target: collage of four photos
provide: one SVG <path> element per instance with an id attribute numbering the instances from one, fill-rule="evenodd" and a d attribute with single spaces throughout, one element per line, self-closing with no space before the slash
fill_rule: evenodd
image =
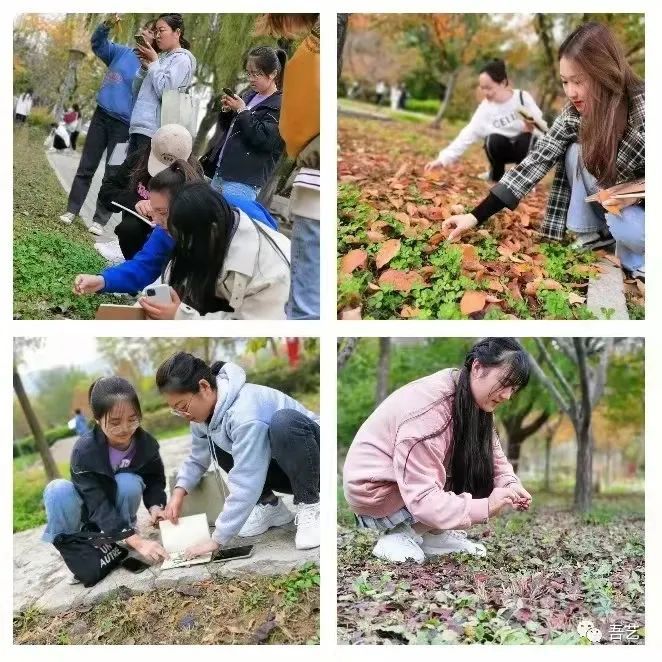
<path id="1" fill-rule="evenodd" d="M 13 16 L 13 296 L 12 641 L 14 650 L 63 645 L 334 645 L 645 645 L 645 37 L 647 18 L 643 13 L 337 13 L 330 8 L 322 13 L 24 13 Z"/>

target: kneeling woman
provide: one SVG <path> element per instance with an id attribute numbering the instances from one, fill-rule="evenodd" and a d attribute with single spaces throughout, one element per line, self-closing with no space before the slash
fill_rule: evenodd
<path id="1" fill-rule="evenodd" d="M 157 561 L 167 558 L 167 553 L 158 542 L 142 538 L 135 530 L 137 512 L 142 500 L 149 512 L 153 523 L 165 518 L 164 509 L 166 502 L 164 468 L 156 440 L 140 427 L 141 410 L 137 395 L 130 383 L 119 377 L 99 378 L 90 388 L 89 402 L 96 424 L 90 432 L 79 438 L 73 449 L 71 459 L 71 480 L 57 479 L 47 485 L 44 494 L 47 525 L 41 540 L 52 543 L 58 534 L 72 534 L 84 529 L 101 531 L 119 541 L 123 541 L 148 560 Z"/>
<path id="2" fill-rule="evenodd" d="M 616 255 L 620 257 L 623 268 L 637 278 L 645 278 L 644 237 L 644 207 L 640 205 L 627 206 L 621 215 L 605 214 L 603 209 L 585 201 L 587 195 L 617 184 L 638 180 L 645 176 L 645 85 L 627 62 L 623 48 L 606 26 L 590 22 L 580 26 L 565 39 L 558 52 L 560 76 L 568 102 L 549 130 L 520 164 L 505 174 L 484 200 L 469 213 L 451 217 L 442 223 L 444 228 L 452 230 L 450 237 L 452 241 L 506 207 L 515 209 L 523 197 L 556 165 L 556 170 L 541 231 L 547 238 L 562 240 L 567 228 L 576 234 L 575 249 L 592 249 L 616 243 Z"/>
<path id="3" fill-rule="evenodd" d="M 265 532 L 268 528 L 288 523 L 295 517 L 273 492 L 292 494 L 297 505 L 295 544 L 298 550 L 319 547 L 319 454 L 320 432 L 318 416 L 284 393 L 264 386 L 247 383 L 245 371 L 236 364 L 218 362 L 210 366 L 191 354 L 179 352 L 164 362 L 157 371 L 156 384 L 174 413 L 190 421 L 192 440 L 191 454 L 180 469 L 173 494 L 166 508 L 166 517 L 175 523 L 180 516 L 185 497 L 199 482 L 210 466 L 213 450 L 215 463 L 228 473 L 229 495 L 217 520 L 211 542 L 186 550 L 190 557 L 206 554 L 228 543 L 235 535 L 252 536 Z"/>
<path id="4" fill-rule="evenodd" d="M 524 489 L 503 452 L 494 428 L 493 411 L 528 383 L 530 368 L 529 356 L 515 340 L 507 338 L 489 338 L 477 343 L 468 354 L 461 369 L 445 369 L 400 388 L 383 401 L 360 428 L 349 450 L 344 467 L 344 488 L 346 500 L 357 517 L 359 526 L 383 532 L 373 551 L 375 556 L 392 562 L 423 561 L 425 557 L 454 552 L 463 552 L 481 556 L 486 554 L 485 546 L 467 539 L 465 530 L 475 524 L 486 522 L 507 506 L 528 509 L 532 496 Z"/>

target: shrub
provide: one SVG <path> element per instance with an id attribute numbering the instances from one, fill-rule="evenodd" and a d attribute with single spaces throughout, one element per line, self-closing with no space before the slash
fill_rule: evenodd
<path id="1" fill-rule="evenodd" d="M 52 115 L 48 108 L 40 106 L 35 106 L 32 110 L 27 119 L 27 124 L 31 126 L 40 127 L 47 129 L 49 129 L 50 125 L 54 120 Z"/>
<path id="2" fill-rule="evenodd" d="M 407 99 L 406 104 L 406 110 L 428 114 L 433 116 L 437 114 L 440 106 L 440 101 L 433 99 Z"/>
<path id="3" fill-rule="evenodd" d="M 13 456 L 24 455 L 28 453 L 33 453 L 38 452 L 33 435 L 30 435 L 14 441 L 13 448 Z M 75 435 L 75 432 L 69 429 L 67 425 L 54 428 L 45 431 L 44 435 L 49 446 L 53 445 L 57 441 Z"/>

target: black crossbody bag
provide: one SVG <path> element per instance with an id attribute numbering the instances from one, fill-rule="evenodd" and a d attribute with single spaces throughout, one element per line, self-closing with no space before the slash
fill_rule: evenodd
<path id="1" fill-rule="evenodd" d="M 52 543 L 61 555 L 66 565 L 76 578 L 86 587 L 90 587 L 96 584 L 118 566 L 128 556 L 128 551 L 117 545 L 113 539 L 102 533 L 81 531 L 73 534 L 58 534 Z"/>

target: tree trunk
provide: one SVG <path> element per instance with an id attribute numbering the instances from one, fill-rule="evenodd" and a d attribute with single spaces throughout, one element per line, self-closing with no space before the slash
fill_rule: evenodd
<path id="1" fill-rule="evenodd" d="M 275 342 L 275 338 L 271 337 L 268 337 L 268 342 L 271 348 L 272 353 L 276 359 L 279 355 L 277 343 Z"/>
<path id="2" fill-rule="evenodd" d="M 512 464 L 514 472 L 517 474 L 519 470 L 519 463 L 521 452 L 521 447 L 525 437 L 517 433 L 508 435 L 508 461 Z"/>
<path id="3" fill-rule="evenodd" d="M 385 399 L 388 394 L 390 365 L 391 338 L 382 336 L 379 340 L 379 356 L 377 370 L 376 405 L 378 405 Z"/>
<path id="4" fill-rule="evenodd" d="M 60 477 L 59 472 L 53 458 L 49 447 L 42 430 L 23 385 L 19 374 L 14 366 L 13 375 L 13 387 L 34 438 L 37 449 L 41 457 L 48 480 L 50 481 Z"/>
<path id="5" fill-rule="evenodd" d="M 338 371 L 342 370 L 345 365 L 350 358 L 354 351 L 358 342 L 359 338 L 351 338 L 339 339 L 337 345 L 337 369 Z"/>
<path id="6" fill-rule="evenodd" d="M 449 76 L 446 86 L 443 101 L 437 114 L 431 124 L 432 128 L 439 128 L 450 102 L 452 96 L 459 72 L 459 70 L 454 70 Z"/>
<path id="7" fill-rule="evenodd" d="M 546 438 L 545 443 L 545 455 L 544 478 L 544 491 L 549 493 L 550 489 L 550 482 L 551 460 L 551 452 L 553 435 L 549 434 Z"/>
<path id="8" fill-rule="evenodd" d="M 592 502 L 592 431 L 590 424 L 575 425 L 575 430 L 577 437 L 577 455 L 575 489 L 575 509 L 581 513 L 585 513 L 590 510 Z"/>
<path id="9" fill-rule="evenodd" d="M 343 54 L 345 41 L 346 39 L 349 14 L 338 13 L 337 16 L 337 81 L 339 81 L 341 77 L 343 64 Z"/>
<path id="10" fill-rule="evenodd" d="M 218 118 L 218 111 L 215 107 L 214 98 L 212 97 L 207 105 L 205 114 L 198 129 L 193 145 L 193 153 L 198 157 L 202 156 L 206 150 L 207 144 L 208 144 L 207 137 L 208 132 L 214 125 Z"/>

